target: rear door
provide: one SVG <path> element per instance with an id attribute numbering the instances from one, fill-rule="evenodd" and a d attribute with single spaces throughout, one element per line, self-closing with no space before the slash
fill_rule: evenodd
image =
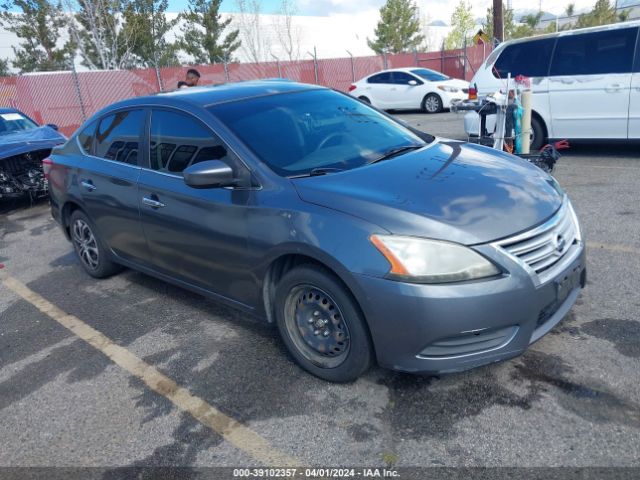
<path id="1" fill-rule="evenodd" d="M 552 60 L 549 86 L 553 136 L 557 138 L 598 139 L 602 138 L 621 139 L 627 138 L 632 65 L 637 38 L 638 28 L 624 28 L 589 33 L 568 35 L 559 37 Z"/>
<path id="2" fill-rule="evenodd" d="M 382 72 L 368 78 L 365 87 L 366 95 L 371 101 L 374 106 L 382 109 L 389 108 L 394 108 L 389 106 L 390 100 L 390 90 L 393 86 L 393 82 L 391 72 Z"/>
<path id="3" fill-rule="evenodd" d="M 85 209 L 93 221 L 102 240 L 120 257 L 131 261 L 144 263 L 148 259 L 146 242 L 140 225 L 137 186 L 137 182 L 140 172 L 141 135 L 143 134 L 146 115 L 144 109 L 122 109 L 106 115 L 99 120 L 95 131 L 83 133 L 82 140 L 86 155 L 79 164 L 77 179 Z"/>
<path id="4" fill-rule="evenodd" d="M 241 187 L 246 183 L 250 184 L 249 172 L 221 140 L 207 126 L 191 115 L 180 111 L 164 109 L 152 109 L 151 114 L 148 145 L 149 157 L 148 168 L 143 168 L 139 181 L 139 202 L 142 222 L 154 268 L 160 272 L 234 300 L 242 301 L 249 292 L 248 286 L 253 284 L 247 263 L 247 203 L 252 190 Z M 188 166 L 204 160 L 222 160 L 233 168 L 240 186 L 236 188 L 193 188 L 184 183 L 182 172 Z"/>
<path id="5" fill-rule="evenodd" d="M 635 63 L 632 76 L 630 95 L 629 113 L 628 136 L 629 139 L 640 139 L 640 34 L 639 36 L 636 49 Z"/>

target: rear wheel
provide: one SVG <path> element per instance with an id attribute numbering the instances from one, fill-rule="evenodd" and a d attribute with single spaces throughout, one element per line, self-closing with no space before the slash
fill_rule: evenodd
<path id="1" fill-rule="evenodd" d="M 94 278 L 106 278 L 122 270 L 121 266 L 111 261 L 108 251 L 103 245 L 96 233 L 92 223 L 84 212 L 77 210 L 72 213 L 70 220 L 70 233 L 73 245 L 76 252 L 85 271 Z"/>
<path id="2" fill-rule="evenodd" d="M 542 123 L 538 117 L 532 115 L 531 122 L 531 128 L 532 132 L 531 135 L 530 152 L 538 152 L 545 144 L 546 139 L 545 136 L 545 129 Z"/>
<path id="3" fill-rule="evenodd" d="M 424 97 L 421 107 L 424 112 L 431 114 L 435 113 L 439 113 L 443 109 L 443 105 L 442 100 L 440 96 L 434 93 L 431 93 Z"/>
<path id="4" fill-rule="evenodd" d="M 313 265 L 303 265 L 286 273 L 279 283 L 276 290 L 276 320 L 282 338 L 290 353 L 301 367 L 318 377 L 333 382 L 349 382 L 355 380 L 368 369 L 372 361 L 372 349 L 364 319 L 355 301 L 351 295 L 336 277 L 321 267 Z"/>

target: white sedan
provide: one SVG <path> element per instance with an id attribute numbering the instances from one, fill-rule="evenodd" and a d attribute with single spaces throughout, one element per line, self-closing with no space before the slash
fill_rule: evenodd
<path id="1" fill-rule="evenodd" d="M 450 78 L 436 71 L 424 68 L 415 67 L 387 70 L 373 74 L 364 78 L 350 86 L 349 91 L 351 95 L 376 107 L 384 110 L 407 109 L 420 109 L 427 113 L 436 113 L 449 108 L 453 102 L 467 99 L 469 83 L 462 80 Z"/>

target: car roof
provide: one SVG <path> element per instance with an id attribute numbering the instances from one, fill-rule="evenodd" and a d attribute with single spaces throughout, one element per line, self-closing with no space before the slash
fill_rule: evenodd
<path id="1" fill-rule="evenodd" d="M 420 66 L 414 66 L 410 67 L 405 67 L 393 68 L 377 71 L 363 78 L 368 78 L 375 75 L 382 73 L 393 72 L 412 72 L 416 70 L 427 70 L 432 71 L 436 73 L 442 73 L 437 70 Z"/>
<path id="2" fill-rule="evenodd" d="M 579 29 L 567 30 L 529 37 L 506 41 L 500 44 L 498 48 L 503 48 L 508 45 L 523 43 L 530 41 L 576 35 L 603 31 L 623 29 L 624 28 L 636 28 L 640 27 L 640 20 L 633 20 L 635 21 L 630 21 L 613 24 L 599 26 Z"/>
<path id="3" fill-rule="evenodd" d="M 202 108 L 218 104 L 278 94 L 296 92 L 314 89 L 325 89 L 325 87 L 294 82 L 283 79 L 275 79 L 271 80 L 262 80 L 228 83 L 216 85 L 184 88 L 169 92 L 149 96 L 135 97 L 111 105 L 102 111 L 129 106 L 144 105 L 189 105 Z"/>
<path id="4" fill-rule="evenodd" d="M 0 114 L 9 113 L 23 113 L 18 110 L 14 108 L 10 108 L 5 107 L 1 108 L 0 109 Z"/>

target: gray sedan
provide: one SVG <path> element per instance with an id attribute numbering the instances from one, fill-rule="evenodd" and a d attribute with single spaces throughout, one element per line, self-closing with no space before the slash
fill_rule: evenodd
<path id="1" fill-rule="evenodd" d="M 552 177 L 520 159 L 485 147 L 440 139 L 414 130 L 352 97 L 320 87 L 283 81 L 262 81 L 195 89 L 123 101 L 97 113 L 43 163 L 50 182 L 52 214 L 70 239 L 87 274 L 98 278 L 112 275 L 127 266 L 220 301 L 276 324 L 293 359 L 310 373 L 333 382 L 353 381 L 374 363 L 405 372 L 437 373 L 458 371 L 514 357 L 554 327 L 569 312 L 586 280 L 584 244 L 579 224 L 569 199 Z"/>

